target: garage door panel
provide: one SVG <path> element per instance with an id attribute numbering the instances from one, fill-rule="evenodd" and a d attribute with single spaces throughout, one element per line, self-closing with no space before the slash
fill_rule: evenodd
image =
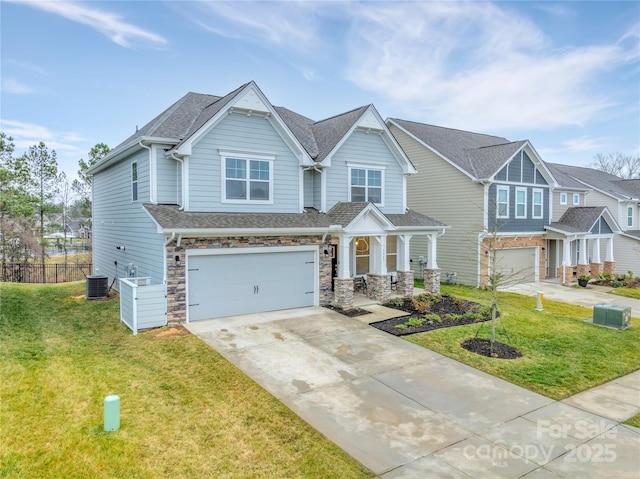
<path id="1" fill-rule="evenodd" d="M 496 250 L 496 269 L 504 274 L 503 282 L 511 284 L 536 282 L 536 268 L 537 264 L 536 257 L 536 248 L 512 248 L 510 249 Z"/>
<path id="2" fill-rule="evenodd" d="M 314 304 L 315 294 L 315 254 L 312 250 L 302 251 L 228 254 L 193 256 L 189 257 L 188 285 L 189 319 L 194 320 L 281 309 L 309 306 Z"/>

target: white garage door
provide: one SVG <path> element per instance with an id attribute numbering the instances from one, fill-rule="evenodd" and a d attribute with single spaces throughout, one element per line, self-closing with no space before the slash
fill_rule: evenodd
<path id="1" fill-rule="evenodd" d="M 316 268 L 314 251 L 301 251 L 246 253 L 237 254 L 193 255 L 188 257 L 187 297 L 190 321 L 219 317 L 308 306 L 314 305 Z"/>
<path id="2" fill-rule="evenodd" d="M 536 248 L 512 248 L 497 250 L 496 259 L 496 269 L 504 274 L 502 281 L 507 285 L 513 284 L 537 282 L 537 271 Z"/>

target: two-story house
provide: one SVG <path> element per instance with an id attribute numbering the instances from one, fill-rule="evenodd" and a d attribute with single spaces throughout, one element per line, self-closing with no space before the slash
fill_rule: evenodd
<path id="1" fill-rule="evenodd" d="M 580 216 L 586 222 L 579 233 L 575 228 L 565 229 L 574 239 L 564 255 L 559 252 L 558 261 L 562 261 L 563 256 L 572 260 L 557 263 L 572 267 L 577 271 L 576 275 L 587 274 L 593 276 L 602 271 L 610 273 L 626 274 L 630 270 L 637 274 L 640 270 L 640 179 L 625 180 L 619 177 L 591 168 L 549 163 L 549 167 L 561 185 L 554 194 L 554 222 L 549 230 L 559 230 L 561 224 L 567 223 L 565 215 L 574 221 Z M 588 226 L 591 217 L 596 220 L 602 218 L 602 227 L 585 230 Z"/>
<path id="2" fill-rule="evenodd" d="M 436 244 L 446 225 L 406 208 L 407 177 L 417 172 L 372 104 L 317 122 L 284 108 L 273 106 L 253 81 L 224 96 L 188 93 L 115 148 L 87 173 L 93 175 L 93 223 L 94 273 L 114 278 L 134 276 L 149 277 L 153 283 L 166 285 L 168 324 L 247 313 L 332 303 L 346 308 L 352 305 L 355 280 L 366 276 L 366 294 L 380 301 L 388 300 L 392 286 L 402 295 L 413 294 L 413 273 L 410 266 L 410 242 L 423 237 L 426 245 L 418 254 L 430 258 L 429 266 L 437 280 Z M 425 285 L 431 292 L 439 289 L 436 282 Z"/>
<path id="3" fill-rule="evenodd" d="M 528 140 L 512 142 L 504 138 L 392 118 L 386 121 L 392 133 L 419 172 L 408 179 L 408 206 L 422 213 L 444 219 L 451 228 L 438 244 L 438 260 L 444 279 L 464 284 L 479 286 L 486 284 L 492 268 L 502 273 L 505 282 L 533 282 L 545 279 L 547 254 L 546 227 L 552 219 L 551 191 L 557 182 Z M 424 244 L 418 239 L 411 244 L 417 250 L 424 250 Z M 414 261 L 414 270 L 420 274 Z"/>

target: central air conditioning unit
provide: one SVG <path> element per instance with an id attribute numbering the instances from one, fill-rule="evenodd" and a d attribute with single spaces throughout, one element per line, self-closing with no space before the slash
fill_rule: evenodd
<path id="1" fill-rule="evenodd" d="M 86 277 L 86 299 L 100 299 L 108 297 L 108 275 L 90 275 Z"/>
<path id="2" fill-rule="evenodd" d="M 625 329 L 630 327 L 631 311 L 631 307 L 607 304 L 598 304 L 594 306 L 593 315 L 593 324 L 619 329 Z"/>

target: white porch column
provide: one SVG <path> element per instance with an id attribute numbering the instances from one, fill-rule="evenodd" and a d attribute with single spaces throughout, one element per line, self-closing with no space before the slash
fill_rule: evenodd
<path id="1" fill-rule="evenodd" d="M 382 275 L 387 274 L 386 259 L 386 236 L 370 236 L 370 243 L 369 247 L 370 253 L 370 263 L 369 265 L 370 273 Z"/>
<path id="2" fill-rule="evenodd" d="M 607 238 L 606 247 L 606 261 L 612 262 L 616 260 L 614 260 L 613 249 L 613 237 L 609 238 Z"/>
<path id="3" fill-rule="evenodd" d="M 600 263 L 600 242 L 599 238 L 594 238 L 593 241 L 592 259 L 592 263 Z"/>
<path id="4" fill-rule="evenodd" d="M 587 238 L 576 240 L 580 242 L 580 254 L 578 260 L 578 264 L 585 265 L 589 264 L 588 261 L 588 255 Z"/>
<path id="5" fill-rule="evenodd" d="M 429 234 L 428 237 L 428 252 L 427 269 L 438 269 L 437 260 L 437 234 Z"/>
<path id="6" fill-rule="evenodd" d="M 571 260 L 571 241 L 567 239 L 563 239 L 563 263 L 562 261 L 563 266 L 570 266 L 572 265 Z"/>
<path id="7" fill-rule="evenodd" d="M 406 235 L 398 235 L 397 256 L 397 271 L 410 271 L 411 267 L 410 264 L 410 240 L 412 236 L 408 234 Z"/>
<path id="8" fill-rule="evenodd" d="M 353 238 L 340 237 L 340 241 L 337 249 L 338 253 L 338 278 L 345 279 L 351 277 L 350 266 L 351 258 L 350 251 L 350 246 L 353 240 Z"/>

